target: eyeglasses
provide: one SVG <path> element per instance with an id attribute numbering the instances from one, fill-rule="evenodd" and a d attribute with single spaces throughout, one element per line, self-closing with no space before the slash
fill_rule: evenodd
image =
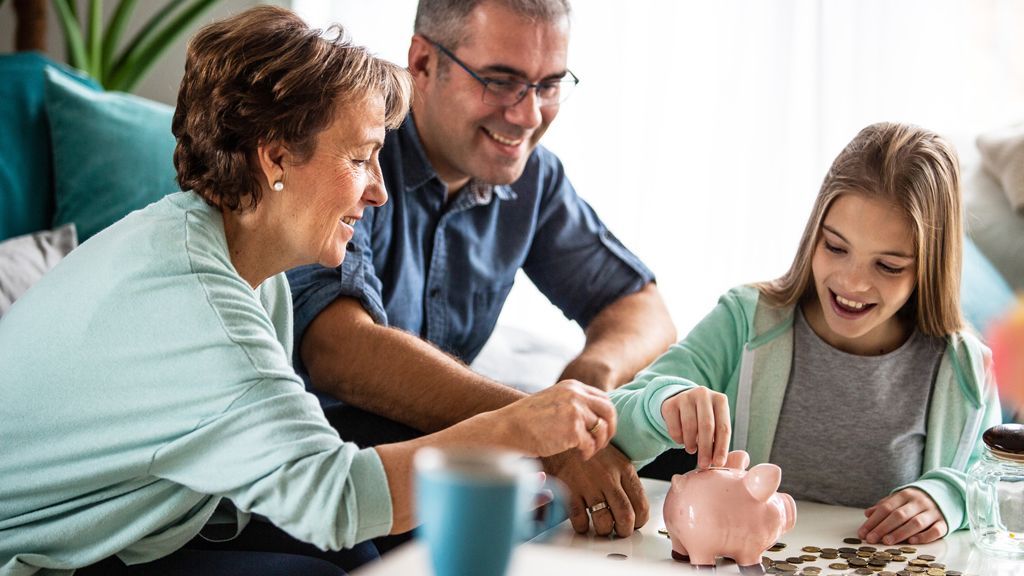
<path id="1" fill-rule="evenodd" d="M 475 79 L 483 85 L 482 99 L 484 103 L 499 107 L 508 107 L 515 106 L 524 99 L 530 89 L 534 89 L 541 107 L 553 106 L 565 101 L 572 92 L 573 88 L 579 83 L 579 79 L 570 71 L 566 70 L 568 76 L 563 78 L 535 83 L 531 83 L 520 80 L 482 77 L 471 69 L 448 49 L 439 43 L 425 36 L 423 37 Z"/>

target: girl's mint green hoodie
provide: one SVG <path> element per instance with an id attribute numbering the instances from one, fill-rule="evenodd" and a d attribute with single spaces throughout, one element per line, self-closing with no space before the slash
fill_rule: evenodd
<path id="1" fill-rule="evenodd" d="M 740 286 L 724 294 L 717 305 L 686 338 L 670 348 L 631 383 L 609 394 L 620 418 L 614 444 L 639 465 L 678 445 L 669 436 L 660 406 L 668 397 L 701 384 L 728 396 L 733 429 L 731 448 L 748 451 L 753 465 L 769 459 L 790 372 L 793 355 L 793 307 L 777 308 L 761 301 L 759 292 L 754 286 Z M 982 448 L 981 435 L 986 429 L 1001 422 L 1000 406 L 992 373 L 990 351 L 972 334 L 958 333 L 947 337 L 947 347 L 939 368 L 928 412 L 922 477 L 910 484 L 893 488 L 893 492 L 911 486 L 924 490 L 938 505 L 951 531 L 966 527 L 965 496 L 965 471 L 980 455 Z"/>

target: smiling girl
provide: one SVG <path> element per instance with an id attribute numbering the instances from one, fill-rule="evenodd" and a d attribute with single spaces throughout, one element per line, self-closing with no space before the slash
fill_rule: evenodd
<path id="1" fill-rule="evenodd" d="M 723 465 L 732 433 L 732 448 L 749 451 L 752 464 L 770 461 L 783 467 L 782 490 L 799 499 L 866 508 L 859 536 L 869 542 L 927 543 L 966 526 L 964 472 L 979 454 L 981 432 L 999 421 L 999 402 L 991 379 L 989 350 L 964 329 L 959 302 L 962 227 L 958 160 L 954 149 L 938 135 L 914 126 L 880 122 L 863 129 L 837 157 L 824 180 L 790 270 L 779 279 L 731 289 L 685 339 L 677 343 L 625 387 L 611 394 L 621 419 L 615 444 L 635 461 L 647 460 L 678 443 L 697 455 L 699 465 Z"/>

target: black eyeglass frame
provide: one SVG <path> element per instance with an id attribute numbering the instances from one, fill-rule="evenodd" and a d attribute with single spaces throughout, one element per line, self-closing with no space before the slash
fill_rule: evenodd
<path id="1" fill-rule="evenodd" d="M 518 105 L 526 96 L 530 89 L 534 90 L 542 108 L 560 104 L 565 101 L 573 88 L 579 84 L 580 80 L 571 70 L 566 69 L 567 77 L 563 77 L 555 82 L 544 82 L 532 83 L 521 80 L 501 80 L 483 77 L 473 70 L 446 47 L 426 36 L 421 34 L 423 38 L 429 42 L 454 62 L 482 85 L 483 89 L 482 97 L 487 104 L 500 107 L 510 107 Z M 489 88 L 492 83 L 518 84 L 520 88 L 515 101 L 506 103 L 498 102 L 489 102 L 485 99 L 487 94 L 495 95 L 494 91 Z M 570 89 L 564 98 L 560 98 L 552 102 L 544 103 L 540 93 L 541 89 L 553 84 L 559 84 L 559 94 L 563 93 L 561 86 L 568 86 Z"/>

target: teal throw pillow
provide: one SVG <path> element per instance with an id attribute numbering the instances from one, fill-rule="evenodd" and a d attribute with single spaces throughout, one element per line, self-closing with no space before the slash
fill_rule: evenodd
<path id="1" fill-rule="evenodd" d="M 55 226 L 74 222 L 82 242 L 134 210 L 144 207 L 170 193 L 178 191 L 173 163 L 175 140 L 171 132 L 172 107 L 128 94 L 92 90 L 70 81 L 55 71 L 47 70 L 46 105 L 52 143 L 56 202 Z"/>
<path id="2" fill-rule="evenodd" d="M 99 88 L 97 84 L 80 73 L 50 60 L 41 54 L 32 52 L 0 55 L 0 164 L 0 240 L 50 228 L 55 208 L 52 173 L 50 136 L 45 111 L 44 99 L 47 69 L 83 87 Z"/>

